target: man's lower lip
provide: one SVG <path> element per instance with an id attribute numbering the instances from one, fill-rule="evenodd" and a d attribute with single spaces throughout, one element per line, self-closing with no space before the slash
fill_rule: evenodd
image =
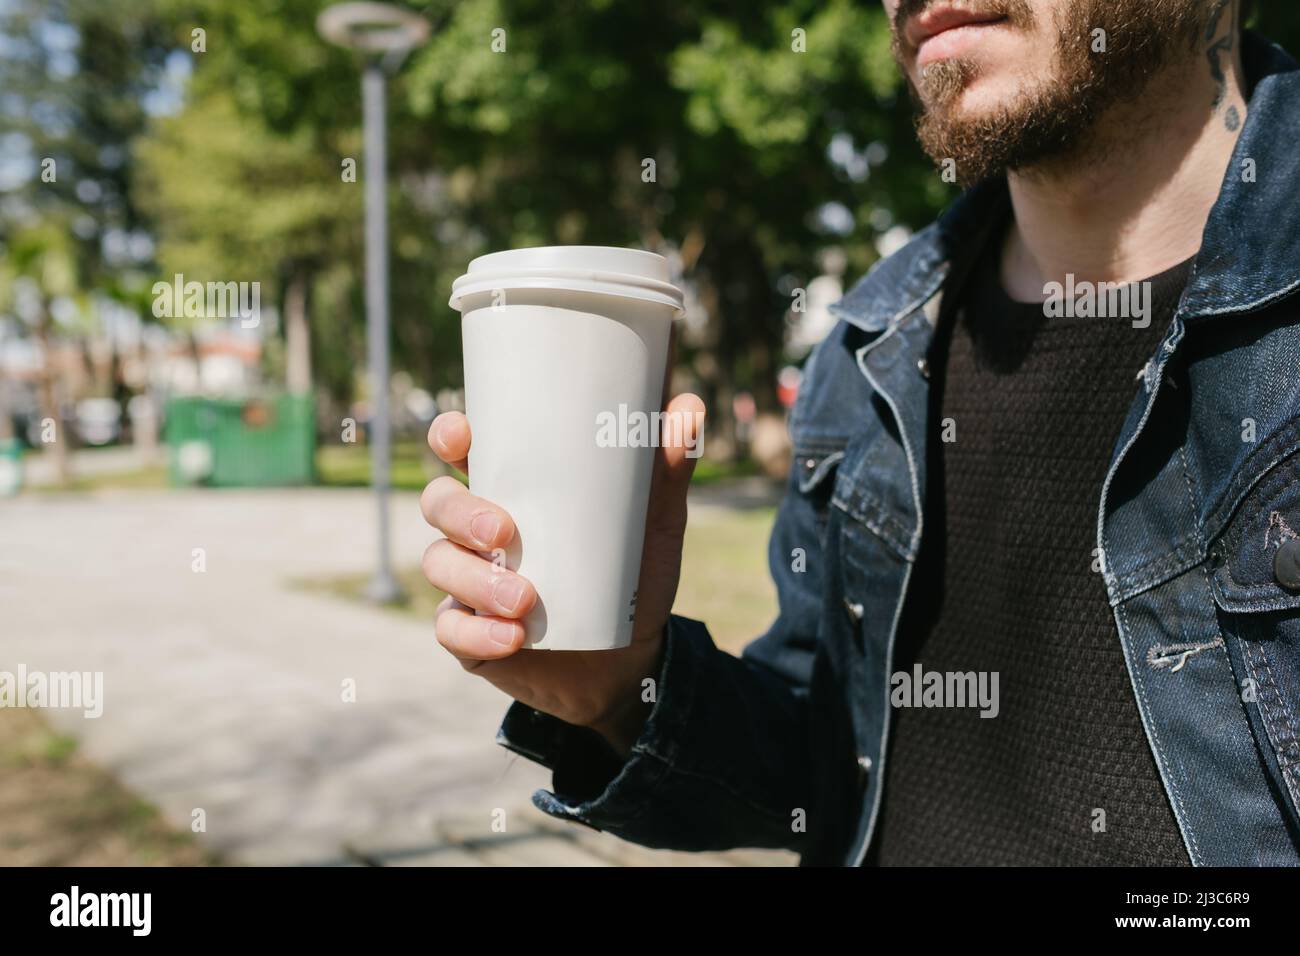
<path id="1" fill-rule="evenodd" d="M 971 46 L 979 42 L 980 37 L 990 29 L 1000 27 L 1006 21 L 994 20 L 989 22 L 972 23 L 950 29 L 927 39 L 920 44 L 917 53 L 917 66 L 923 67 L 935 62 L 957 56 L 968 51 Z"/>

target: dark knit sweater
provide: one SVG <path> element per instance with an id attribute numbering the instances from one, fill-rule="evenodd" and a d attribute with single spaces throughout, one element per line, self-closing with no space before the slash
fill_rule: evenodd
<path id="1" fill-rule="evenodd" d="M 999 714 L 982 719 L 977 708 L 894 708 L 878 828 L 869 861 L 881 864 L 1085 865 L 1186 865 L 1189 861 L 1144 732 L 1102 577 L 1094 571 L 1099 495 L 1129 405 L 1144 389 L 1136 376 L 1159 346 L 1190 273 L 1190 261 L 1152 280 L 1153 312 L 1149 328 L 1137 329 L 1128 318 L 1045 317 L 1043 306 L 1012 301 L 1001 288 L 996 247 L 973 272 L 954 318 L 940 329 L 931 358 L 933 421 L 924 541 L 899 629 L 894 670 L 999 672 Z M 955 441 L 943 441 L 943 420 L 955 425 Z"/>

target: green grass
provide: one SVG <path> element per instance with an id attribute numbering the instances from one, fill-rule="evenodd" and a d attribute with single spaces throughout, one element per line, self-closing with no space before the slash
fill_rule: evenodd
<path id="1" fill-rule="evenodd" d="M 370 481 L 370 449 L 364 445 L 325 445 L 316 449 L 316 484 L 325 488 L 368 488 Z M 44 494 L 99 492 L 103 490 L 159 490 L 170 488 L 168 469 L 164 464 L 155 464 L 134 471 L 111 473 L 107 475 L 77 475 L 74 468 L 72 483 L 65 485 L 28 485 L 27 490 Z M 454 475 L 463 481 L 465 476 L 440 462 L 420 441 L 399 441 L 394 444 L 390 471 L 392 488 L 406 492 L 418 492 L 440 475 Z M 729 480 L 762 473 L 754 462 L 721 463 L 703 459 L 696 464 L 692 483 L 696 485 L 713 485 Z"/>
<path id="2" fill-rule="evenodd" d="M 369 487 L 371 473 L 369 448 L 363 445 L 320 446 L 316 454 L 317 484 L 326 487 Z M 32 491 L 57 493 L 131 489 L 163 489 L 170 486 L 167 466 L 160 464 L 126 472 L 88 476 L 75 474 L 69 485 L 29 486 Z M 422 443 L 410 441 L 394 443 L 391 470 L 392 485 L 395 489 L 420 491 L 433 478 L 450 470 L 422 451 Z"/>
<path id="3" fill-rule="evenodd" d="M 45 742 L 43 748 L 42 758 L 52 766 L 60 766 L 67 763 L 79 746 L 76 739 L 69 736 L 51 733 Z"/>
<path id="4" fill-rule="evenodd" d="M 432 587 L 424 578 L 418 567 L 405 566 L 394 568 L 393 573 L 405 595 L 399 603 L 382 608 L 385 612 L 411 614 L 432 621 L 437 607 L 446 594 Z M 368 603 L 366 591 L 371 579 L 371 572 L 354 574 L 302 579 L 291 579 L 288 583 L 291 587 L 347 600 Z"/>
<path id="5" fill-rule="evenodd" d="M 682 574 L 674 612 L 706 622 L 717 645 L 735 653 L 765 630 L 776 614 L 775 590 L 766 570 L 766 543 L 775 515 L 773 508 L 735 511 L 711 509 L 692 519 L 686 537 Z M 437 605 L 445 595 L 428 584 L 418 567 L 403 567 L 394 572 L 407 595 L 405 601 L 388 612 L 412 614 L 432 623 Z M 370 573 L 292 581 L 293 586 L 347 600 L 364 601 Z"/>
<path id="6" fill-rule="evenodd" d="M 761 508 L 749 510 L 711 510 L 692 514 L 686 537 L 681 581 L 674 607 L 674 613 L 704 621 L 719 646 L 736 653 L 771 624 L 777 609 L 775 589 L 767 568 L 767 543 L 775 517 L 775 508 Z"/>
<path id="7" fill-rule="evenodd" d="M 26 485 L 25 490 L 40 493 L 79 493 L 103 490 L 139 490 L 162 489 L 169 487 L 167 470 L 164 464 L 121 473 L 86 476 L 79 476 L 74 473 L 69 485 Z"/>
<path id="8" fill-rule="evenodd" d="M 370 447 L 358 444 L 321 446 L 316 453 L 317 484 L 328 487 L 368 487 L 371 479 Z M 411 441 L 398 441 L 393 444 L 390 468 L 391 485 L 394 489 L 420 491 L 432 479 L 451 470 L 434 457 L 423 442 Z"/>
<path id="9" fill-rule="evenodd" d="M 0 708 L 0 862 L 0 866 L 62 866 L 219 865 L 219 857 L 200 846 L 188 829 L 171 827 L 155 807 L 83 757 L 74 738 L 54 731 L 36 712 L 25 708 Z"/>
<path id="10" fill-rule="evenodd" d="M 370 452 L 368 446 L 354 444 L 325 446 L 318 449 L 316 460 L 319 484 L 324 486 L 351 487 L 368 486 L 370 481 Z M 400 441 L 394 443 L 391 468 L 392 487 L 406 490 L 422 490 L 427 483 L 442 474 L 452 473 L 461 476 L 435 458 L 422 441 Z M 760 469 L 755 462 L 721 463 L 703 459 L 698 462 L 692 479 L 695 484 L 708 485 L 734 478 L 760 474 Z"/>
<path id="11" fill-rule="evenodd" d="M 740 477 L 747 477 L 762 474 L 761 469 L 757 462 L 748 459 L 737 462 L 719 462 L 702 458 L 696 465 L 692 478 L 692 483 L 696 485 L 710 485 L 719 482 Z"/>
<path id="12" fill-rule="evenodd" d="M 324 487 L 368 487 L 371 479 L 370 448 L 360 444 L 320 446 L 316 453 L 317 485 Z M 463 479 L 461 475 L 435 458 L 422 441 L 405 440 L 393 443 L 390 471 L 392 487 L 397 490 L 420 491 L 434 478 L 449 473 Z M 85 476 L 74 474 L 69 486 L 54 485 L 31 487 L 35 491 L 49 493 L 86 492 L 104 490 L 134 490 L 161 489 L 169 487 L 168 471 L 164 463 L 128 472 Z M 692 481 L 697 485 L 711 485 L 734 478 L 759 474 L 760 470 L 754 462 L 720 463 L 704 459 L 697 463 Z"/>

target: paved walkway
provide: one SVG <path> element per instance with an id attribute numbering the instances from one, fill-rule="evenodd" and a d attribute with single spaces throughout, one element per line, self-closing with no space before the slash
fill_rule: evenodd
<path id="1" fill-rule="evenodd" d="M 134 473 L 151 464 L 163 464 L 166 460 L 164 451 L 156 451 L 152 459 L 130 444 L 100 448 L 86 449 L 76 449 L 71 452 L 70 472 L 73 478 L 90 478 Z M 28 453 L 23 460 L 23 480 L 26 487 L 49 486 L 57 484 L 58 476 L 51 456 L 37 453 Z"/>
<path id="2" fill-rule="evenodd" d="M 493 735 L 508 700 L 487 683 L 473 678 L 437 646 L 430 622 L 288 587 L 287 580 L 365 571 L 373 550 L 371 500 L 365 492 L 317 489 L 267 492 L 103 492 L 93 495 L 30 495 L 0 503 L 0 669 L 104 671 L 104 716 L 89 721 L 76 712 L 47 711 L 56 727 L 81 739 L 83 752 L 158 806 L 174 824 L 188 829 L 195 809 L 206 813 L 206 843 L 240 862 L 273 864 L 793 862 L 793 855 L 744 852 L 704 858 L 646 851 L 580 827 L 558 826 L 527 803 L 530 790 L 548 783 L 549 773 L 493 744 Z M 433 534 L 419 517 L 415 494 L 398 494 L 393 500 L 394 555 L 401 564 L 415 563 Z M 494 811 L 505 810 L 506 832 L 493 832 Z M 344 686 L 355 686 L 355 702 L 344 702 Z M 192 570 L 199 548 L 207 570 Z"/>

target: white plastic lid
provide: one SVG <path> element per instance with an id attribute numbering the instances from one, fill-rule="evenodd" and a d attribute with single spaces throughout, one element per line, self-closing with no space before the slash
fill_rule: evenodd
<path id="1" fill-rule="evenodd" d="M 671 307 L 675 317 L 683 314 L 683 292 L 669 281 L 668 263 L 664 257 L 644 250 L 597 246 L 550 246 L 511 250 L 480 256 L 471 261 L 466 274 L 454 281 L 449 305 L 460 311 L 463 296 L 505 289 L 551 289 L 602 294 L 651 302 Z"/>

